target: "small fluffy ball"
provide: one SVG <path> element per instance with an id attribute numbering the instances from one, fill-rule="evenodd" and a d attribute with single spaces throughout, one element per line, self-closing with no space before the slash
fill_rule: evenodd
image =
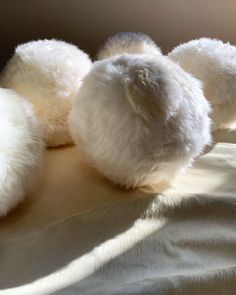
<path id="1" fill-rule="evenodd" d="M 0 89 L 0 216 L 5 215 L 22 200 L 29 189 L 38 173 L 38 169 L 40 165 L 43 151 L 43 146 L 42 135 L 35 115 L 30 104 L 22 97 L 10 90 L 4 89 Z"/>
<path id="2" fill-rule="evenodd" d="M 152 54 L 161 54 L 161 50 L 150 37 L 145 34 L 141 33 L 126 32 L 122 32 L 114 35 L 107 39 L 107 40 L 103 46 L 99 50 L 97 55 L 97 59 L 100 60 L 122 54 L 126 53 L 143 54 L 141 53 Z"/>
<path id="3" fill-rule="evenodd" d="M 200 82 L 184 71 L 176 64 L 171 61 L 166 57 L 159 55 L 154 56 L 128 54 L 101 61 L 95 62 L 89 74 L 85 77 L 84 82 L 76 99 L 69 117 L 70 128 L 75 141 L 85 154 L 91 165 L 106 177 L 115 183 L 128 188 L 171 181 L 174 176 L 190 164 L 194 158 L 202 152 L 205 145 L 209 144 L 211 140 L 210 130 L 209 105 L 203 94 Z"/>
<path id="4" fill-rule="evenodd" d="M 203 82 L 205 97 L 210 101 L 213 110 L 212 115 L 213 125 L 213 129 L 225 128 L 229 127 L 236 122 L 236 47 L 215 39 L 202 38 L 200 39 L 191 41 L 176 47 L 169 55 L 172 60 L 176 62 L 184 69 Z"/>
<path id="5" fill-rule="evenodd" d="M 75 46 L 62 41 L 52 40 L 40 40 L 26 43 L 17 47 L 13 56 L 8 63 L 3 72 L 0 79 L 0 85 L 14 90 L 28 99 L 33 104 L 36 114 L 40 120 L 43 128 L 43 136 L 47 146 L 56 146 L 70 144 L 72 141 L 68 128 L 67 121 L 68 114 L 71 108 L 71 101 L 77 93 L 84 75 L 90 70 L 91 64 L 89 57 Z"/>

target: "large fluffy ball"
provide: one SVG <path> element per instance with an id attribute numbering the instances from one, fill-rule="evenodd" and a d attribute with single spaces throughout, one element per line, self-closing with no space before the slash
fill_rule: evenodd
<path id="1" fill-rule="evenodd" d="M 189 165 L 195 157 L 203 151 L 204 146 L 210 143 L 211 139 L 210 132 L 209 105 L 203 94 L 200 82 L 191 76 L 166 57 L 159 55 L 153 56 L 129 54 L 95 62 L 90 72 L 86 77 L 75 102 L 69 119 L 72 135 L 75 141 L 83 151 L 92 165 L 110 180 L 128 188 L 167 181 L 171 181 L 175 175 Z"/>
<path id="2" fill-rule="evenodd" d="M 0 89 L 0 216 L 4 215 L 20 201 L 22 200 L 33 182 L 34 179 L 38 173 L 38 169 L 40 165 L 43 150 L 42 137 L 35 115 L 30 104 L 24 99 L 12 91 L 5 89 Z"/>
<path id="3" fill-rule="evenodd" d="M 67 117 L 71 107 L 71 101 L 77 93 L 84 75 L 90 70 L 91 64 L 89 57 L 75 46 L 62 41 L 52 40 L 40 40 L 23 44 L 17 47 L 13 56 L 8 63 L 1 76 L 0 82 L 1 86 L 12 89 L 27 98 L 33 105 L 36 113 L 42 124 L 44 130 L 43 135 L 45 141 L 48 146 L 56 146 L 70 144 L 72 141 L 68 128 L 67 121 Z"/>
<path id="4" fill-rule="evenodd" d="M 97 55 L 97 59 L 100 60 L 122 54 L 126 53 L 143 54 L 141 53 L 148 54 L 161 54 L 161 50 L 160 49 L 150 37 L 145 34 L 141 33 L 127 32 L 122 32 L 114 35 L 107 39 L 105 43 L 99 50 Z"/>
<path id="5" fill-rule="evenodd" d="M 176 47 L 169 55 L 172 60 L 180 64 L 182 68 L 190 73 L 203 82 L 204 88 L 204 93 L 206 97 L 210 102 L 213 110 L 212 114 L 213 126 L 214 129 L 229 127 L 236 122 L 236 47 L 218 40 L 205 38 L 191 41 Z"/>

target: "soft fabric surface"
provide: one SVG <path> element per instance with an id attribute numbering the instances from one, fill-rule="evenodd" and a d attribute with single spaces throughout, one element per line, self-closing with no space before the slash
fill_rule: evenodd
<path id="1" fill-rule="evenodd" d="M 115 188 L 84 163 L 82 156 L 76 160 L 76 151 L 74 147 L 65 149 L 48 151 L 42 188 L 37 194 L 31 196 L 28 201 L 0 223 L 0 259 L 1 271 L 0 278 L 1 294 L 27 295 L 60 294 L 99 294 L 103 295 L 120 294 L 199 294 L 203 295 L 220 294 L 235 294 L 236 284 L 236 167 L 236 145 L 231 143 L 218 143 L 209 154 L 200 157 L 188 172 L 176 180 L 173 186 L 166 192 L 158 195 L 137 191 L 123 192 Z M 236 139 L 232 133 L 232 142 Z M 94 208 L 91 212 L 86 210 Z"/>

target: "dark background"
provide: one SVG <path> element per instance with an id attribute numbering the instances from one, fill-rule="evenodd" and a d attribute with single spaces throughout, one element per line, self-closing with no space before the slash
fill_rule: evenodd
<path id="1" fill-rule="evenodd" d="M 162 48 L 165 53 L 171 50 L 175 45 L 188 40 L 204 36 L 215 37 L 236 44 L 236 0 L 0 0 L 0 30 L 1 34 L 0 59 L 0 66 L 2 66 L 11 55 L 16 45 L 22 43 L 35 39 L 46 38 L 54 38 L 61 39 L 75 44 L 87 52 L 93 57 L 99 45 L 110 35 L 120 31 L 140 31 L 149 34 Z"/>

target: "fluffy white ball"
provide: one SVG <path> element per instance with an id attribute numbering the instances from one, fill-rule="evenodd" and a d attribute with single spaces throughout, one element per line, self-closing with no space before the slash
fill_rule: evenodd
<path id="1" fill-rule="evenodd" d="M 190 73 L 203 82 L 204 88 L 204 93 L 206 97 L 210 102 L 213 110 L 212 114 L 213 126 L 214 129 L 230 127 L 234 123 L 236 122 L 236 47 L 215 39 L 203 38 L 191 41 L 178 46 L 168 55 L 174 61 L 178 63 L 182 68 Z"/>
<path id="2" fill-rule="evenodd" d="M 103 46 L 99 49 L 97 56 L 97 59 L 100 60 L 112 57 L 116 55 L 120 55 L 125 53 L 148 54 L 161 54 L 161 50 L 150 37 L 145 34 L 141 33 L 127 32 L 122 32 L 114 35 L 107 39 Z"/>
<path id="3" fill-rule="evenodd" d="M 204 146 L 210 143 L 211 139 L 210 130 L 209 105 L 203 94 L 200 82 L 191 76 L 166 57 L 159 55 L 154 56 L 128 54 L 95 62 L 89 74 L 85 77 L 84 82 L 76 99 L 69 117 L 70 128 L 75 141 L 84 152 L 92 166 L 113 182 L 129 188 L 138 186 L 171 181 L 175 175 L 189 165 L 195 157 L 203 151 Z"/>
<path id="4" fill-rule="evenodd" d="M 34 113 L 30 104 L 26 100 L 10 90 L 4 89 L 0 89 L 0 216 L 7 214 L 10 209 L 16 206 L 16 204 L 22 200 L 31 186 L 39 168 L 43 151 L 42 136 Z"/>
<path id="5" fill-rule="evenodd" d="M 56 146 L 70 144 L 72 141 L 68 128 L 67 121 L 68 114 L 71 108 L 71 101 L 77 93 L 83 78 L 91 68 L 91 61 L 89 57 L 75 46 L 62 41 L 52 40 L 40 40 L 26 43 L 17 47 L 15 53 L 6 66 L 1 76 L 0 83 L 3 87 L 12 89 L 27 98 L 33 105 L 36 113 L 40 120 L 43 127 L 43 136 L 45 141 L 48 146 Z"/>

